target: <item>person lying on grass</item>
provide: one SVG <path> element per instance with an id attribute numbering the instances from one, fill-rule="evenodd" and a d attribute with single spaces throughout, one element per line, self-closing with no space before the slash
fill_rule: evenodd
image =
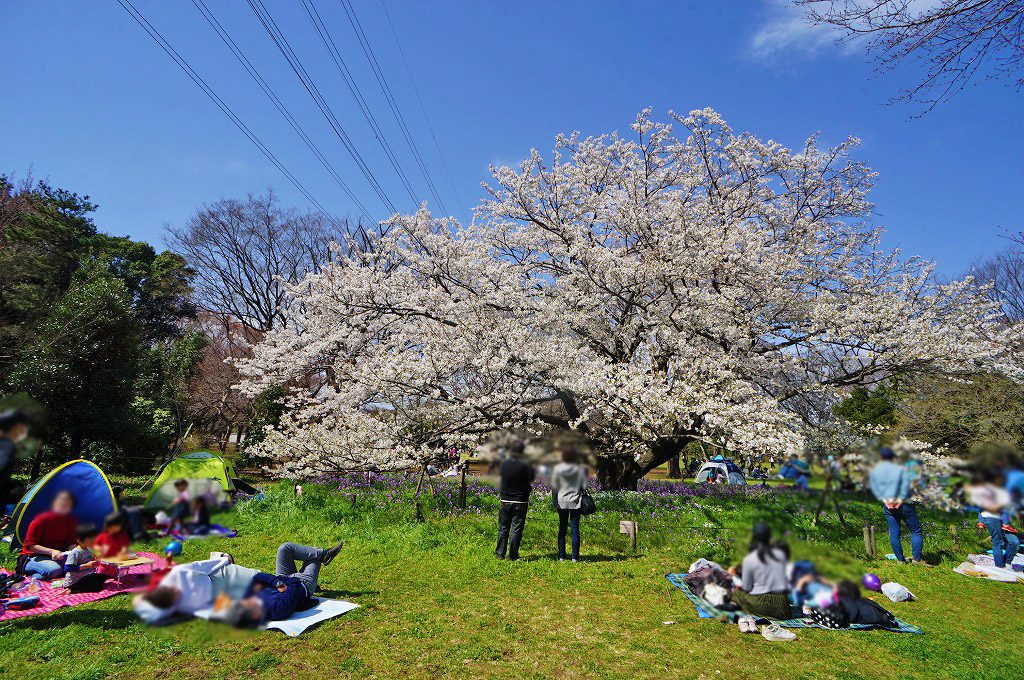
<path id="1" fill-rule="evenodd" d="M 232 601 L 221 618 L 239 627 L 253 627 L 267 621 L 287 619 L 311 598 L 317 588 L 320 569 L 336 557 L 343 545 L 340 541 L 334 548 L 324 549 L 290 543 L 283 543 L 277 550 L 276 574 L 270 574 L 233 564 L 229 557 L 194 562 L 173 567 L 154 590 L 135 598 L 133 606 L 137 615 L 146 623 L 156 624 L 176 614 L 194 615 L 198 611 L 210 608 L 218 598 L 226 597 Z M 302 562 L 301 568 L 296 570 L 296 559 Z"/>
<path id="2" fill-rule="evenodd" d="M 268 621 L 288 619 L 313 596 L 318 587 L 318 578 L 321 567 L 330 563 L 342 548 L 342 541 L 329 550 L 290 543 L 282 544 L 278 549 L 276 559 L 276 571 L 274 575 L 262 572 L 255 574 L 243 598 L 235 602 L 227 610 L 224 620 L 237 627 L 252 628 Z M 296 571 L 296 560 L 301 562 L 302 567 Z"/>

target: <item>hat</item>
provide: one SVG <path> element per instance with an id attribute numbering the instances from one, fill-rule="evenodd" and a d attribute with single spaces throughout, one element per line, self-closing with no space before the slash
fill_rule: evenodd
<path id="1" fill-rule="evenodd" d="M 895 457 L 895 453 L 891 448 L 887 447 L 883 447 L 880 451 L 880 455 L 881 459 L 886 460 L 891 460 Z"/>

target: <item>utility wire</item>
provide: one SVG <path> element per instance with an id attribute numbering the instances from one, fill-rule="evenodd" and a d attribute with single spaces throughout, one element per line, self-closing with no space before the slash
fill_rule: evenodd
<path id="1" fill-rule="evenodd" d="M 268 34 L 325 117 L 330 125 L 385 206 L 394 214 L 398 211 L 341 124 L 283 33 L 261 0 L 246 0 L 250 7 L 254 12 Z"/>
<path id="2" fill-rule="evenodd" d="M 335 168 L 330 163 L 269 85 L 212 12 L 203 0 L 191 0 L 209 24 L 270 100 L 340 187 L 353 202 L 368 221 L 373 222 L 366 207 L 356 196 Z"/>
<path id="3" fill-rule="evenodd" d="M 441 161 L 447 177 L 460 208 L 464 208 L 465 205 L 454 181 L 445 155 L 442 150 L 422 99 L 414 78 L 396 29 L 386 5 L 385 0 L 380 0 L 381 4 L 395 40 L 397 47 L 417 100 L 421 112 L 424 118 Z"/>
<path id="4" fill-rule="evenodd" d="M 441 208 L 443 212 L 448 213 L 438 193 L 435 185 L 428 171 L 425 163 L 417 147 L 402 113 L 384 76 L 382 70 L 352 5 L 348 0 L 340 0 L 351 25 L 370 64 L 375 77 L 383 92 L 391 110 L 403 133 L 404 137 L 429 188 L 431 193 Z"/>
<path id="5" fill-rule="evenodd" d="M 263 143 L 201 77 L 129 0 L 116 0 L 120 5 L 202 90 L 235 125 L 285 176 L 307 200 L 323 213 L 327 219 L 333 222 L 334 218 Z"/>
<path id="6" fill-rule="evenodd" d="M 314 5 L 308 0 L 302 0 L 304 8 L 313 25 L 350 92 L 355 99 L 365 119 L 371 128 L 382 149 L 388 158 L 414 203 L 419 205 L 419 201 L 408 177 L 400 165 L 394 152 L 384 135 L 345 61 Z"/>

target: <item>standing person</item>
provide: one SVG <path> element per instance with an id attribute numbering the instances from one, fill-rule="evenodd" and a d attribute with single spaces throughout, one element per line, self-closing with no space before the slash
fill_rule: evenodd
<path id="1" fill-rule="evenodd" d="M 11 486 L 10 482 L 13 471 L 15 459 L 16 444 L 25 438 L 29 432 L 28 416 L 21 411 L 9 410 L 0 414 L 0 510 L 7 504 Z M 11 502 L 17 503 L 17 498 Z"/>
<path id="2" fill-rule="evenodd" d="M 992 540 L 992 552 L 995 566 L 999 568 L 1010 568 L 1020 546 L 1020 541 L 1017 535 L 1004 529 L 1003 514 L 1011 505 L 1011 496 L 1005 488 L 1005 475 L 999 472 L 986 471 L 976 472 L 968 489 L 968 496 L 971 503 L 981 509 L 979 519 L 988 531 Z"/>
<path id="3" fill-rule="evenodd" d="M 37 515 L 29 525 L 17 562 L 17 573 L 30 576 L 36 575 L 45 580 L 58 578 L 64 575 L 63 562 L 65 558 L 65 551 L 77 545 L 77 520 L 71 513 L 74 508 L 75 498 L 69 491 L 61 491 L 53 499 L 50 510 Z"/>
<path id="4" fill-rule="evenodd" d="M 498 541 L 495 552 L 498 559 L 505 559 L 507 549 L 508 559 L 515 560 L 519 558 L 519 548 L 527 515 L 531 485 L 535 478 L 535 469 L 524 457 L 524 446 L 522 442 L 516 441 L 510 446 L 509 455 L 500 465 L 500 503 Z"/>
<path id="5" fill-rule="evenodd" d="M 740 587 L 733 591 L 733 602 L 751 617 L 763 617 L 781 620 L 789 619 L 791 611 L 787 573 L 788 547 L 785 543 L 771 541 L 771 528 L 765 522 L 759 522 L 754 526 L 748 554 L 741 563 Z M 795 640 L 794 634 L 773 623 L 762 629 L 762 636 L 772 640 Z M 756 627 L 750 619 L 745 619 L 740 631 L 756 633 Z"/>
<path id="6" fill-rule="evenodd" d="M 554 466 L 551 477 L 551 486 L 559 519 L 558 540 L 557 538 L 558 558 L 561 562 L 567 559 L 565 548 L 567 533 L 571 529 L 571 560 L 576 563 L 580 557 L 580 509 L 582 493 L 586 482 L 587 472 L 585 467 L 578 462 L 578 455 L 574 448 L 567 446 L 561 449 L 561 462 Z"/>
<path id="7" fill-rule="evenodd" d="M 913 504 L 910 500 L 910 476 L 906 467 L 894 462 L 895 454 L 891 448 L 885 447 L 880 452 L 881 461 L 872 468 L 869 477 L 869 485 L 872 492 L 882 504 L 888 528 L 891 546 L 896 559 L 901 562 L 905 561 L 901 540 L 901 520 L 911 532 L 911 545 L 914 564 L 925 564 L 922 557 L 923 547 L 923 536 L 922 527 Z"/>

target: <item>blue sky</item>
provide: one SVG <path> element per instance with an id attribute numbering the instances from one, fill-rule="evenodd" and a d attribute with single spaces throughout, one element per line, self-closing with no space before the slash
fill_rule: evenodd
<path id="1" fill-rule="evenodd" d="M 712 106 L 735 127 L 794 147 L 816 131 L 827 144 L 853 134 L 864 141 L 857 154 L 881 174 L 873 196 L 888 245 L 937 261 L 941 274 L 957 275 L 976 259 L 1004 246 L 1001 233 L 1023 229 L 1024 96 L 1000 82 L 982 82 L 919 120 L 912 105 L 887 105 L 888 97 L 919 75 L 913 68 L 879 76 L 858 46 L 837 46 L 827 31 L 809 28 L 779 0 L 736 0 L 653 2 L 499 2 L 385 0 L 455 184 L 449 183 L 415 98 L 380 0 L 351 0 L 448 211 L 464 218 L 479 198 L 489 164 L 516 162 L 532 147 L 547 151 L 558 132 L 600 133 L 625 128 L 644 106 L 660 114 Z M 286 204 L 307 207 L 306 201 L 113 0 L 87 2 L 38 0 L 6 3 L 0 30 L 6 65 L 0 104 L 0 172 L 35 176 L 92 196 L 100 206 L 96 219 L 102 230 L 160 242 L 163 224 L 180 224 L 202 203 L 274 187 Z M 352 204 L 255 85 L 189 0 L 135 0 L 136 5 L 323 205 L 336 214 L 356 214 Z M 375 217 L 384 209 L 245 2 L 206 1 L 211 9 Z M 264 0 L 380 183 L 401 210 L 413 206 L 296 0 Z M 338 0 L 315 0 L 318 9 L 420 198 L 429 195 Z"/>

